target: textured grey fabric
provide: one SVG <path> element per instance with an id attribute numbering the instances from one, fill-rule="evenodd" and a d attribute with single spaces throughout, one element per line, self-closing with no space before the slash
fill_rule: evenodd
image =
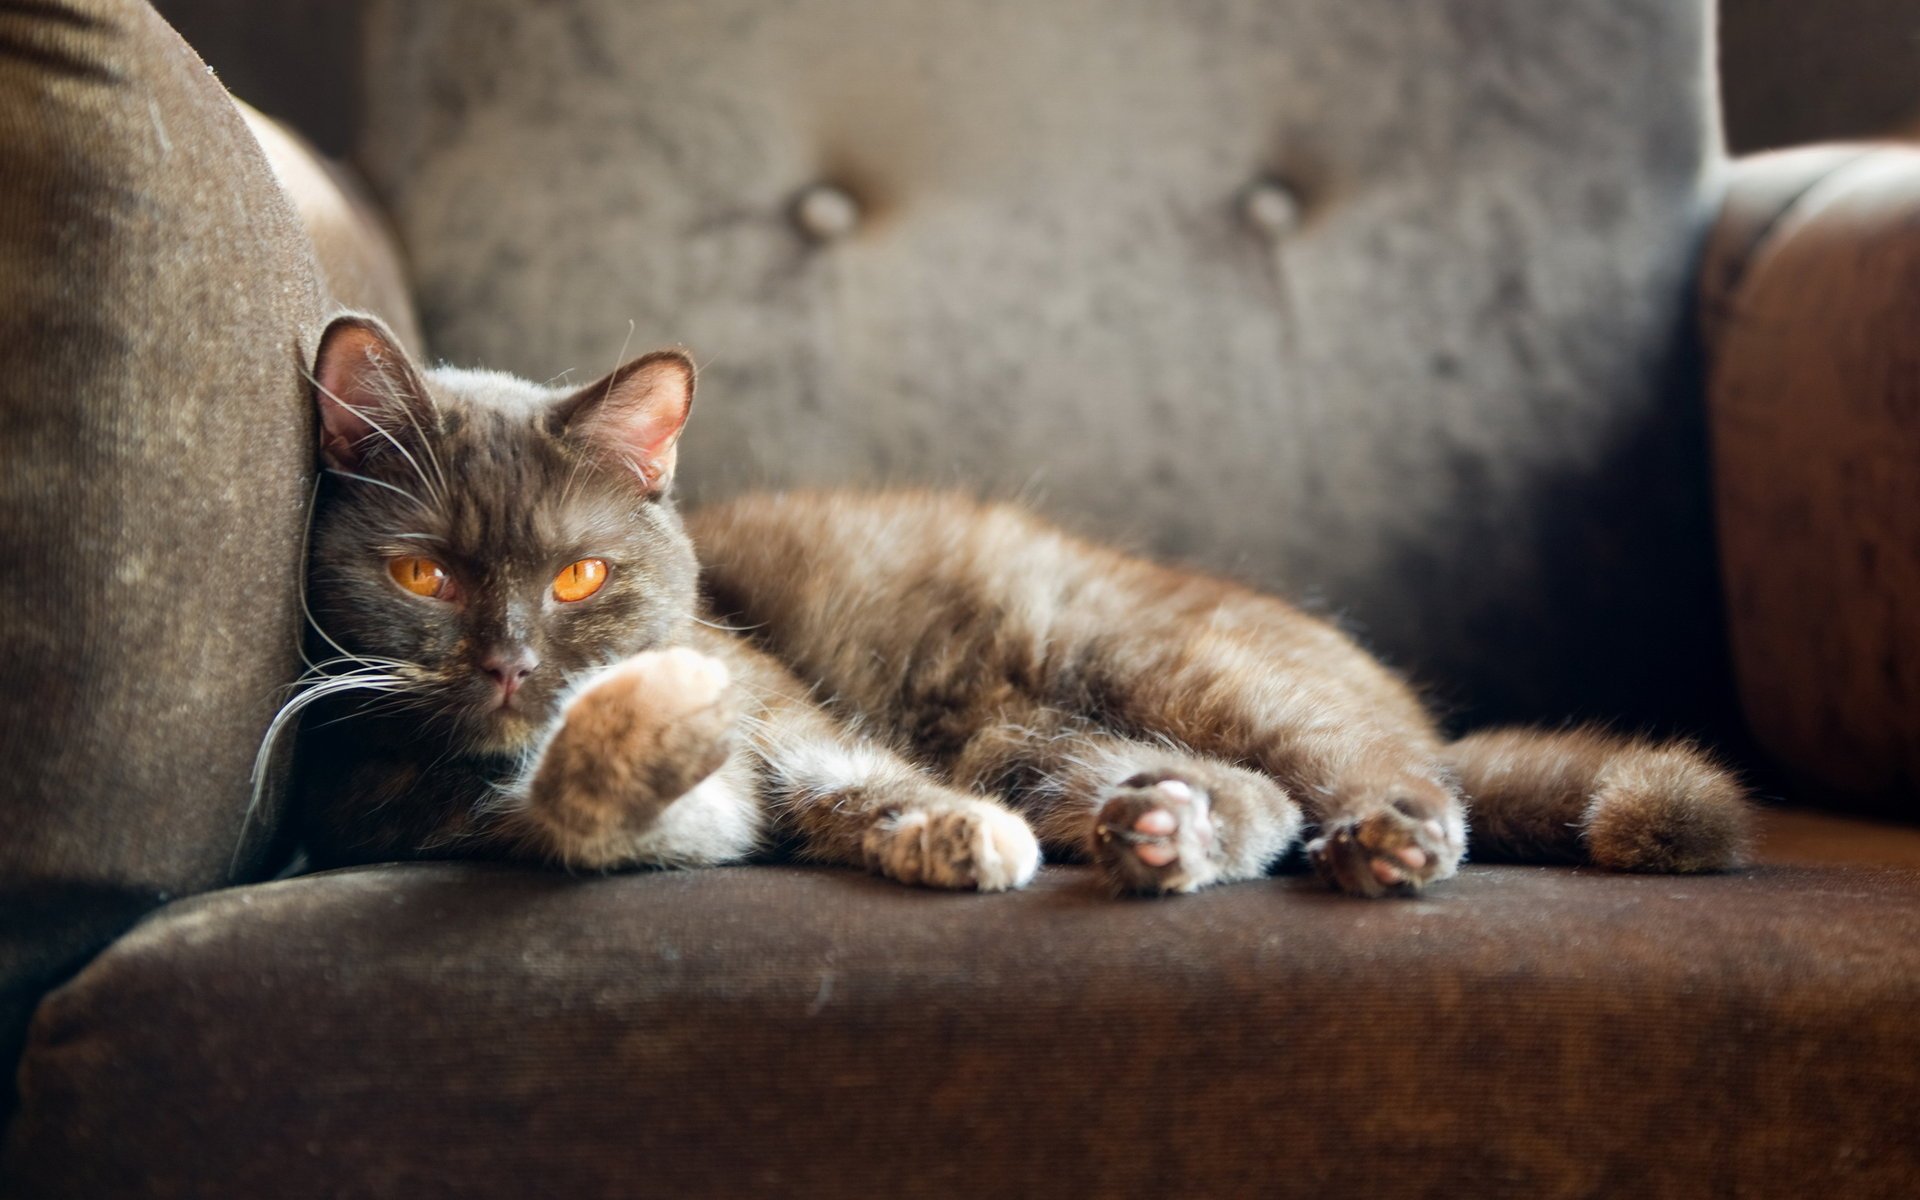
<path id="1" fill-rule="evenodd" d="M 1325 600 L 1398 661 L 1487 712 L 1682 709 L 1718 659 L 1695 382 L 1688 371 L 1686 298 L 1715 141 L 1705 0 L 1456 0 L 1409 6 L 1396 0 L 1001 0 L 934 4 L 851 0 L 418 4 L 371 0 L 360 160 L 391 207 L 413 264 L 429 341 L 447 358 L 544 377 L 610 367 L 624 344 L 690 343 L 706 370 L 681 474 L 695 498 L 766 484 L 917 480 L 1025 494 L 1074 525 Z M 789 217 L 795 196 L 823 180 L 848 190 L 863 216 L 844 238 L 811 241 Z M 1241 219 L 1243 190 L 1267 176 L 1286 181 L 1300 204 L 1298 226 L 1271 237 Z"/>
<path id="2" fill-rule="evenodd" d="M 470 865 L 349 870 L 175 904 L 128 935 L 46 1005 L 34 1030 L 9 1157 L 22 1196 L 827 1196 L 1778 1197 L 1920 1195 L 1919 1025 L 1911 1017 L 1920 960 L 1920 873 L 1890 869 L 1768 869 L 1688 880 L 1534 868 L 1472 868 L 1422 901 L 1361 903 L 1294 877 L 1157 902 L 1112 901 L 1085 870 L 1050 869 L 1025 893 L 981 897 L 909 889 L 851 872 L 760 867 L 591 879 Z"/>

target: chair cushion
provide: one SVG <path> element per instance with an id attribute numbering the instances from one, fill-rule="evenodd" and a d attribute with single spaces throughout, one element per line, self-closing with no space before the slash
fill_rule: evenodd
<path id="1" fill-rule="evenodd" d="M 146 4 L 134 0 L 48 0 L 0 7 L 0 570 L 0 1034 L 0 1067 L 10 1062 L 34 998 L 149 905 L 247 871 L 264 840 L 239 846 L 253 755 L 278 697 L 297 668 L 299 556 L 312 453 L 301 361 L 322 312 L 308 242 L 239 114 L 205 67 Z"/>
<path id="2" fill-rule="evenodd" d="M 1538 868 L 1473 868 L 1419 902 L 1354 902 L 1294 876 L 1163 902 L 1109 900 L 1084 869 L 1048 868 L 1029 892 L 986 897 L 912 890 L 843 870 L 760 867 L 592 878 L 478 865 L 409 865 L 348 870 L 184 900 L 145 922 L 46 1003 L 35 1027 L 9 1159 L 23 1194 L 519 1196 L 1021 1194 L 1395 1196 L 1913 1196 L 1920 1187 L 1920 872 L 1891 868 L 1763 868 L 1728 876 L 1678 879 Z"/>

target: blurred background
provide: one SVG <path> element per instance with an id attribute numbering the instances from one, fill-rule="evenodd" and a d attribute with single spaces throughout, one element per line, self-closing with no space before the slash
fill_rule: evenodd
<path id="1" fill-rule="evenodd" d="M 1816 141 L 1893 134 L 1920 136 L 1920 3 L 1906 0 L 1721 0 L 1721 87 L 1728 141 L 1734 152 L 1749 152 Z"/>
<path id="2" fill-rule="evenodd" d="M 1892 135 L 1920 138 L 1920 1 L 1906 0 L 1720 0 L 1721 94 L 1729 149 L 1745 153 L 1818 141 Z M 328 151 L 339 152 L 350 144 L 358 90 L 342 84 L 337 65 L 360 61 L 351 50 L 358 32 L 350 22 L 307 2 L 282 6 L 255 0 L 158 0 L 156 7 L 222 76 L 232 91 L 296 125 Z M 289 56 L 286 46 L 310 47 L 304 56 Z"/>

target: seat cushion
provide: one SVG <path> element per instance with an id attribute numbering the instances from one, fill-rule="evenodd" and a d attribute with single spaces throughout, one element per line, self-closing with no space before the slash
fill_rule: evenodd
<path id="1" fill-rule="evenodd" d="M 1802 808 L 1766 808 L 1758 812 L 1755 855 L 1760 861 L 1781 865 L 1894 865 L 1920 870 L 1920 826 L 1845 816 Z"/>
<path id="2" fill-rule="evenodd" d="M 1355 902 L 1298 875 L 1162 902 L 1110 900 L 1084 869 L 1048 868 L 1028 892 L 985 897 L 912 890 L 843 870 L 762 867 L 589 878 L 511 868 L 441 864 L 354 869 L 204 896 L 157 913 L 47 1001 L 35 1026 L 9 1158 L 22 1194 L 517 1196 L 970 1194 L 1478 1196 L 1907 1196 L 1920 1187 L 1920 871 L 1776 866 L 1706 878 L 1622 877 L 1568 869 L 1473 868 L 1418 902 Z"/>

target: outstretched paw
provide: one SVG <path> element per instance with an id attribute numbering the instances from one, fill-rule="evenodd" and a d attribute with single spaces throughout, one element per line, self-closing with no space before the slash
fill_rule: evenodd
<path id="1" fill-rule="evenodd" d="M 953 807 L 909 808 L 881 819 L 866 833 L 862 849 L 871 868 L 902 883 L 941 888 L 1001 891 L 1024 887 L 1035 875 L 1041 862 L 1039 843 L 1027 823 L 1015 813 L 988 802 L 971 802 Z"/>
<path id="2" fill-rule="evenodd" d="M 1094 821 L 1091 853 L 1108 880 L 1122 892 L 1154 894 L 1195 891 L 1219 877 L 1216 833 L 1206 790 L 1180 777 L 1143 774 L 1131 778 L 1109 791 Z"/>
<path id="3" fill-rule="evenodd" d="M 1306 848 L 1309 858 L 1323 879 L 1343 891 L 1358 896 L 1413 895 L 1430 883 L 1453 875 L 1464 847 L 1461 828 L 1441 817 L 1426 816 L 1420 808 L 1405 802 L 1377 810 L 1365 816 L 1331 824 Z"/>
<path id="4" fill-rule="evenodd" d="M 608 669 L 568 707 L 567 720 L 574 721 L 584 708 L 613 704 L 636 716 L 643 715 L 653 724 L 661 725 L 710 708 L 723 698 L 731 678 L 724 662 L 689 648 L 677 647 L 637 654 Z"/>
<path id="5" fill-rule="evenodd" d="M 729 697 L 729 674 L 724 663 L 689 649 L 675 648 L 638 654 L 605 671 L 568 703 L 559 729 L 543 751 L 530 792 L 530 809 L 545 825 L 569 841 L 586 841 L 646 827 L 662 810 L 720 767 L 730 753 L 736 710 Z"/>

